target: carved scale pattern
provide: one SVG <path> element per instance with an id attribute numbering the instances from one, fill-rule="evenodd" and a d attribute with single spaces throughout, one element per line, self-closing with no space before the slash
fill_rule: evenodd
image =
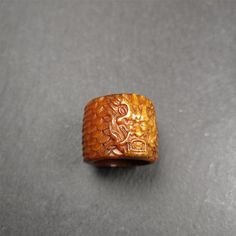
<path id="1" fill-rule="evenodd" d="M 128 158 L 137 157 L 153 160 L 157 160 L 158 133 L 154 107 L 151 101 L 144 96 L 133 94 L 118 94 L 114 95 L 110 95 L 94 99 L 88 103 L 84 110 L 83 129 L 83 154 L 86 161 L 109 157 L 120 158 Z"/>

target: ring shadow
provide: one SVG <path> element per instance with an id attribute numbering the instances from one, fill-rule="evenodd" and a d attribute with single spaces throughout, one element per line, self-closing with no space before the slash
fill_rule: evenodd
<path id="1" fill-rule="evenodd" d="M 155 179 L 158 174 L 159 164 L 158 162 L 151 165 L 139 166 L 128 167 L 120 168 L 108 168 L 94 167 L 94 171 L 97 177 L 103 179 L 115 181 L 118 180 L 130 178 L 134 178 L 134 179 L 142 177 L 143 180 L 145 181 L 149 181 Z M 145 175 L 145 179 L 144 177 Z"/>

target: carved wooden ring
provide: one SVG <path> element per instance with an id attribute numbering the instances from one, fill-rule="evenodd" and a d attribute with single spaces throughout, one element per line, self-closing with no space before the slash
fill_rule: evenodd
<path id="1" fill-rule="evenodd" d="M 110 95 L 99 97 L 92 100 L 87 104 L 84 110 L 83 129 L 83 151 L 84 161 L 97 166 L 98 167 L 123 167 L 153 163 L 158 157 L 158 134 L 155 111 L 153 104 L 149 99 L 144 96 L 135 94 L 113 94 Z"/>

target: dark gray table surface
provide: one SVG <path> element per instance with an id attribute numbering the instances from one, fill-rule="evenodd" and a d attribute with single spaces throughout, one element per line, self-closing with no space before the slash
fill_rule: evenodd
<path id="1" fill-rule="evenodd" d="M 161 1 L 121 0 L 76 0 L 62 1 L 0 0 L 0 235 L 28 236 L 35 235 L 49 236 L 58 235 L 126 235 L 133 236 L 156 235 L 187 236 L 191 235 L 208 236 L 236 236 L 236 1 L 196 0 Z M 160 138 L 160 158 L 157 164 L 131 169 L 115 169 L 99 170 L 82 162 L 81 134 L 83 107 L 91 98 L 106 94 L 123 92 L 144 94 L 153 100 L 158 111 Z"/>

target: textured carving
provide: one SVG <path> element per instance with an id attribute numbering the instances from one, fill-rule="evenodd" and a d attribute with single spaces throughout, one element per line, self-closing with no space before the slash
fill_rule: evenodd
<path id="1" fill-rule="evenodd" d="M 101 159 L 111 158 L 114 159 L 120 158 L 122 159 L 127 158 L 129 159 L 134 158 L 151 162 L 157 159 L 157 130 L 154 107 L 151 101 L 144 96 L 133 94 L 119 94 L 115 95 L 110 95 L 94 99 L 87 104 L 84 111 L 83 130 L 83 153 L 85 161 L 95 161 Z"/>

